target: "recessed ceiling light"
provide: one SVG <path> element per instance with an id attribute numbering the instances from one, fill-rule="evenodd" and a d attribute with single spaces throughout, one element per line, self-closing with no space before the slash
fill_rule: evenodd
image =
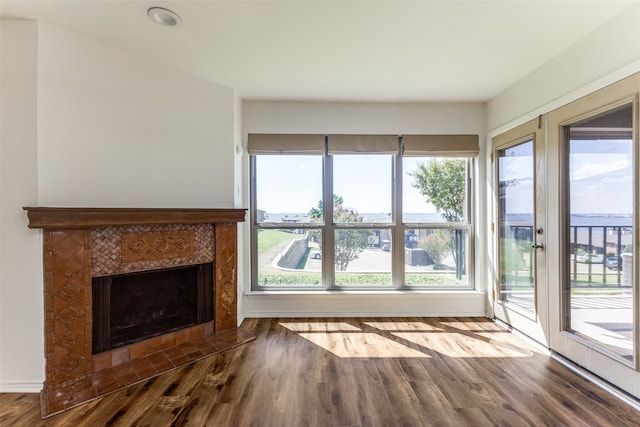
<path id="1" fill-rule="evenodd" d="M 174 12 L 168 9 L 163 8 L 159 7 L 153 7 L 147 10 L 148 15 L 152 20 L 160 25 L 167 26 L 171 27 L 179 25 L 182 21 L 180 17 Z"/>

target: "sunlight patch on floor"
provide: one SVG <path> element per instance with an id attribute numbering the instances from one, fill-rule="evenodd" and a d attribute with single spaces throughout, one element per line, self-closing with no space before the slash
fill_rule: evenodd
<path id="1" fill-rule="evenodd" d="M 300 322 L 279 322 L 280 325 L 294 332 L 338 332 L 361 331 L 361 329 L 351 324 L 344 322 L 334 322 L 330 321 L 322 322 L 315 321 L 311 322 L 306 322 L 302 321 Z"/>
<path id="2" fill-rule="evenodd" d="M 304 338 L 341 358 L 427 358 L 431 356 L 375 333 L 363 332 L 343 332 L 330 334 L 316 333 L 299 333 L 298 335 Z"/>
<path id="3" fill-rule="evenodd" d="M 393 335 L 431 350 L 435 353 L 454 358 L 481 358 L 530 357 L 534 354 L 530 349 L 518 348 L 512 346 L 498 345 L 495 341 L 483 339 L 472 339 L 466 335 L 459 340 L 455 338 L 455 334 L 440 334 L 418 333 L 395 332 Z M 481 334 L 477 338 L 482 338 Z"/>

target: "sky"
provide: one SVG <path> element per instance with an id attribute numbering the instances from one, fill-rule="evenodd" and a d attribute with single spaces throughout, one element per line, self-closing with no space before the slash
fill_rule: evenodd
<path id="1" fill-rule="evenodd" d="M 631 214 L 633 206 L 633 188 L 632 141 L 628 140 L 615 141 L 590 140 L 586 141 L 572 141 L 570 147 L 569 170 L 571 214 Z M 532 151 L 532 143 L 524 143 L 506 150 L 499 158 L 500 181 L 516 181 L 508 188 L 507 213 L 531 213 L 532 207 L 533 174 Z"/>
<path id="2" fill-rule="evenodd" d="M 257 208 L 270 213 L 307 213 L 311 207 L 315 207 L 322 196 L 322 156 L 258 156 L 257 169 Z M 360 213 L 390 213 L 392 201 L 392 155 L 342 155 L 333 157 L 334 169 L 334 194 L 343 197 L 343 206 L 355 209 Z M 426 202 L 424 196 L 411 186 L 412 178 L 407 176 L 404 191 L 405 213 L 435 213 L 435 208 Z M 405 158 L 405 172 L 416 170 L 417 158 Z"/>

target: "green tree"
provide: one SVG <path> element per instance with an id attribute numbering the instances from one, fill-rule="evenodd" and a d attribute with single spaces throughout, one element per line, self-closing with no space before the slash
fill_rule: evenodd
<path id="1" fill-rule="evenodd" d="M 443 234 L 441 230 L 437 230 L 425 237 L 420 238 L 418 245 L 421 248 L 430 256 L 436 266 L 441 265 L 450 249 L 450 245 L 448 241 L 451 238 L 446 238 Z"/>
<path id="2" fill-rule="evenodd" d="M 350 229 L 348 230 L 336 230 L 335 237 L 335 263 L 337 271 L 345 271 L 351 261 L 357 259 L 360 253 L 368 246 L 371 233 L 369 230 Z M 341 196 L 333 195 L 333 223 L 359 223 L 363 222 L 363 217 L 355 210 L 343 206 L 343 199 Z M 316 207 L 312 207 L 309 212 L 310 219 L 317 222 L 322 218 L 323 204 L 321 199 Z M 319 231 L 314 230 L 309 233 L 311 238 L 321 243 L 320 235 Z"/>
<path id="3" fill-rule="evenodd" d="M 443 159 L 420 163 L 415 171 L 409 173 L 414 179 L 412 185 L 425 197 L 427 202 L 431 203 L 448 223 L 463 222 L 466 191 L 466 161 L 462 159 Z M 456 275 L 460 277 L 465 267 L 458 260 L 458 252 L 463 250 L 461 230 L 450 230 L 450 236 L 448 240 L 453 257 L 456 264 Z"/>
<path id="4" fill-rule="evenodd" d="M 322 218 L 323 214 L 323 201 L 319 199 L 317 206 L 310 209 L 309 213 L 310 219 L 318 221 Z M 334 207 L 337 206 L 342 205 L 343 199 L 341 196 L 333 195 L 333 203 Z"/>
<path id="5" fill-rule="evenodd" d="M 464 207 L 466 192 L 466 164 L 465 160 L 459 159 L 446 159 L 442 160 L 434 160 L 418 164 L 418 169 L 408 174 L 414 178 L 412 185 L 415 188 L 425 197 L 427 202 L 431 203 L 447 222 L 459 222 L 463 220 L 464 216 Z"/>

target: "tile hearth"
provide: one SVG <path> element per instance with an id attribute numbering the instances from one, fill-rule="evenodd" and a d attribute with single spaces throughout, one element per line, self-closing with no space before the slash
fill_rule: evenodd
<path id="1" fill-rule="evenodd" d="M 42 395 L 52 397 L 52 402 L 43 402 L 49 409 L 49 416 L 121 389 L 147 380 L 204 358 L 252 341 L 255 337 L 238 328 L 234 328 L 212 335 L 183 342 L 172 347 L 149 354 L 141 358 L 131 360 L 93 372 L 85 377 L 66 383 L 47 386 L 47 392 Z M 94 359 L 94 369 L 97 367 Z"/>

